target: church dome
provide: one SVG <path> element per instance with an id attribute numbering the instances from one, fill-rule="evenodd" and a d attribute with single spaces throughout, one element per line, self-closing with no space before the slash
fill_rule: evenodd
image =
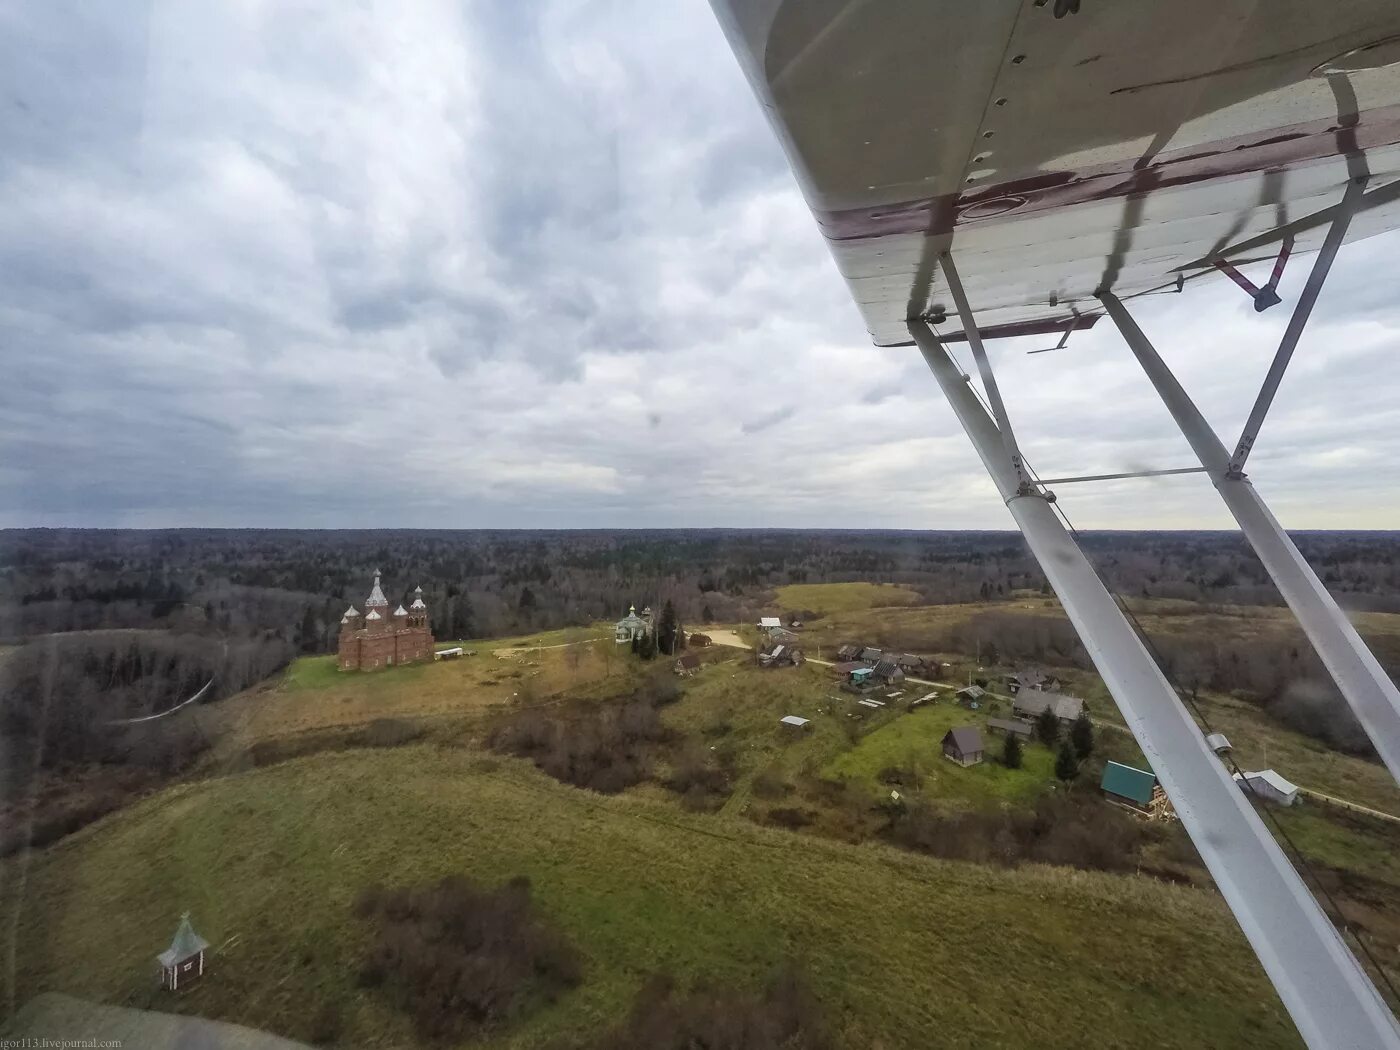
<path id="1" fill-rule="evenodd" d="M 383 607 L 388 608 L 388 602 L 380 586 L 380 572 L 377 568 L 374 573 L 374 578 L 372 590 L 365 602 L 367 608 Z"/>

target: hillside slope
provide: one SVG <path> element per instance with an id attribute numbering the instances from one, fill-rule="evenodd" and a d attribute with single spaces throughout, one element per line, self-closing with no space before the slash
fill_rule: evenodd
<path id="1" fill-rule="evenodd" d="M 705 815 L 687 815 L 639 797 L 602 797 L 556 784 L 522 765 L 457 750 L 416 746 L 322 755 L 166 791 L 32 856 L 24 879 L 20 857 L 3 868 L 6 916 L 20 903 L 12 1003 L 52 990 L 114 1003 L 196 1013 L 308 1039 L 311 1014 L 326 1000 L 341 1004 L 345 1046 L 411 1046 L 412 1032 L 378 995 L 355 987 L 355 968 L 366 932 L 349 911 L 354 894 L 368 882 L 421 883 L 457 871 L 490 884 L 521 873 L 532 878 L 539 907 L 565 930 L 586 957 L 584 983 L 560 1001 L 479 1045 L 532 1048 L 618 1020 L 647 974 L 658 971 L 734 985 L 755 986 L 781 958 L 797 958 L 808 973 L 841 1045 L 850 1048 L 1156 1046 L 1298 1047 L 1300 1042 L 1222 903 L 1206 892 L 1135 878 L 1035 868 L 1008 871 L 940 862 L 879 846 L 852 846 Z M 186 908 L 214 947 L 206 982 L 178 998 L 154 991 L 153 963 Z"/>

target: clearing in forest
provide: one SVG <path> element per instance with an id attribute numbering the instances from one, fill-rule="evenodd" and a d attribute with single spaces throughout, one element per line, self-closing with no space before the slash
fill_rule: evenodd
<path id="1" fill-rule="evenodd" d="M 822 616 L 849 611 L 917 604 L 921 599 L 920 593 L 899 585 L 862 582 L 841 583 L 792 584 L 776 588 L 775 604 L 782 610 L 809 610 Z"/>

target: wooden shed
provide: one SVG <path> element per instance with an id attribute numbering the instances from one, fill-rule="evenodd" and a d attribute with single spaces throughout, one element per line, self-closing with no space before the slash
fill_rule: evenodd
<path id="1" fill-rule="evenodd" d="M 990 718 L 987 722 L 988 729 L 999 732 L 1005 736 L 1016 736 L 1022 739 L 1028 740 L 1032 738 L 1034 730 L 1033 723 L 1017 719 Z"/>
<path id="2" fill-rule="evenodd" d="M 942 752 L 945 757 L 965 767 L 980 763 L 983 759 L 984 745 L 980 731 L 974 727 L 956 727 L 947 732 L 942 741 Z"/>
<path id="3" fill-rule="evenodd" d="M 965 705 L 976 706 L 987 693 L 982 687 L 975 685 L 970 685 L 954 691 L 955 702 Z"/>

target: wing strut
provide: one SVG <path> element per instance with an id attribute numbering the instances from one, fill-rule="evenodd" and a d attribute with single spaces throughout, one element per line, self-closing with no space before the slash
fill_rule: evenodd
<path id="1" fill-rule="evenodd" d="M 965 336 L 971 349 L 1002 439 L 1018 480 L 1018 488 L 1024 492 L 1033 491 L 1033 486 L 1018 448 L 1012 427 L 984 346 L 951 253 L 945 252 L 940 258 L 941 268 L 963 326 Z"/>
<path id="2" fill-rule="evenodd" d="M 1400 783 L 1400 692 L 1244 474 L 1233 471 L 1227 449 L 1120 300 L 1110 292 L 1100 292 L 1099 297 L 1219 493 L 1391 773 Z M 1305 317 L 1316 297 L 1319 269 L 1323 275 L 1330 260 L 1320 257 L 1309 282 L 1313 296 L 1300 302 L 1293 318 Z M 1285 365 L 1302 326 L 1291 324 L 1279 352 Z M 1265 409 L 1278 384 L 1276 376 L 1260 395 Z"/>
<path id="3" fill-rule="evenodd" d="M 1038 491 L 1025 491 L 1003 435 L 938 337 L 924 320 L 909 321 L 909 330 L 1108 687 L 1226 901 L 1310 1049 L 1400 1050 L 1400 1030 L 1386 1005 L 1224 766 L 1215 758 L 1184 705 L 1047 499 Z"/>
<path id="4" fill-rule="evenodd" d="M 1306 282 L 1230 461 L 1228 470 L 1237 475 L 1241 473 L 1293 353 L 1305 327 L 1333 262 L 1363 195 L 1367 177 L 1361 176 L 1350 181 Z M 1293 241 L 1290 234 L 1285 241 L 1285 247 Z M 1278 268 L 1270 285 L 1277 282 Z"/>

